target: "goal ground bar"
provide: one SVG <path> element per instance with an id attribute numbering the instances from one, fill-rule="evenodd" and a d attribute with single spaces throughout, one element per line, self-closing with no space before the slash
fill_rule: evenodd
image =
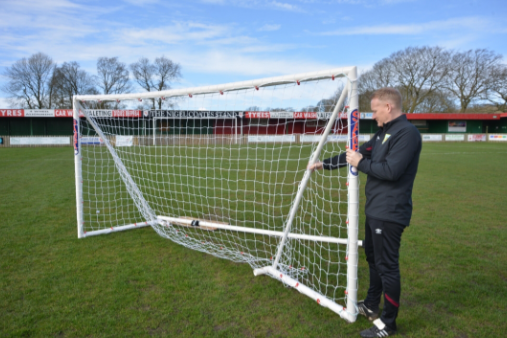
<path id="1" fill-rule="evenodd" d="M 275 231 L 228 225 L 213 222 L 199 221 L 199 226 L 193 226 L 198 229 L 200 226 L 211 227 L 219 229 L 241 232 L 257 234 L 280 237 L 283 237 L 284 233 L 280 231 Z M 307 241 L 322 242 L 342 244 L 346 245 L 348 243 L 347 239 L 337 238 L 333 237 L 319 236 L 300 234 L 289 233 L 287 237 L 294 239 L 309 240 Z M 158 220 L 163 222 L 164 221 L 170 223 L 184 223 L 190 225 L 196 220 L 180 218 L 164 216 L 157 216 Z M 358 246 L 362 246 L 362 241 L 358 241 Z"/>
<path id="2" fill-rule="evenodd" d="M 328 308 L 339 315 L 348 322 L 351 323 L 355 322 L 357 317 L 357 309 L 353 309 L 353 312 L 349 312 L 349 310 L 320 294 L 314 291 L 308 287 L 295 280 L 281 272 L 275 269 L 271 266 L 267 266 L 259 269 L 254 269 L 254 275 L 257 276 L 265 274 L 269 275 L 272 277 L 297 290 L 301 293 L 313 299 L 320 305 L 324 307 Z"/>
<path id="3" fill-rule="evenodd" d="M 94 236 L 103 234 L 107 234 L 122 231 L 134 229 L 153 225 L 159 222 L 155 221 L 150 221 L 148 222 L 144 221 L 140 221 L 142 222 L 127 225 L 112 227 L 105 229 L 84 232 L 84 237 Z"/>

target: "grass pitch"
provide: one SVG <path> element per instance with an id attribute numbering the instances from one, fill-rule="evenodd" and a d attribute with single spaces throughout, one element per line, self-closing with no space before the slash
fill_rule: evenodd
<path id="1" fill-rule="evenodd" d="M 363 318 L 351 325 L 338 318 L 336 314 L 316 304 L 310 299 L 266 276 L 254 277 L 249 265 L 234 263 L 187 249 L 160 237 L 149 228 L 77 240 L 73 152 L 72 148 L 0 148 L 0 330 L 1 337 L 329 337 L 358 336 L 359 331 L 372 325 Z M 414 190 L 414 213 L 411 225 L 403 234 L 400 258 L 402 277 L 402 295 L 398 323 L 400 337 L 502 337 L 507 329 L 505 318 L 507 306 L 507 178 L 507 143 L 424 143 Z M 360 251 L 360 298 L 364 293 L 368 283 L 363 255 Z"/>

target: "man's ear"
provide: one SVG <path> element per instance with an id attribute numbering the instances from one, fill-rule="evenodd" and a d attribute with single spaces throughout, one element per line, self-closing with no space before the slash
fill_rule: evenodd
<path id="1" fill-rule="evenodd" d="M 388 102 L 384 103 L 386 104 L 386 107 L 389 114 L 391 114 L 392 110 L 392 104 Z"/>

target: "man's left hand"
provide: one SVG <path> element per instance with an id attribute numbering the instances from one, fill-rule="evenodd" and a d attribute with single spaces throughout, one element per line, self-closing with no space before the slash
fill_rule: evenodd
<path id="1" fill-rule="evenodd" d="M 360 161 L 363 157 L 361 153 L 355 151 L 350 149 L 347 149 L 346 154 L 346 161 L 351 165 L 357 168 L 358 165 Z"/>

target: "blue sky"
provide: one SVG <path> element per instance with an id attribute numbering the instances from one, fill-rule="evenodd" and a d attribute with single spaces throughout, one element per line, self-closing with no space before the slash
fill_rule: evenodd
<path id="1" fill-rule="evenodd" d="M 3 70 L 17 60 L 39 52 L 47 53 L 59 64 L 68 61 L 77 61 L 90 73 L 95 74 L 97 57 L 118 57 L 128 65 L 141 57 L 153 58 L 164 55 L 181 65 L 183 78 L 172 87 L 181 87 L 205 85 L 353 65 L 364 71 L 378 61 L 394 52 L 410 46 L 436 45 L 455 50 L 486 48 L 502 54 L 507 63 L 507 0 L 437 0 L 207 0 L 164 1 L 154 0 L 96 1 L 63 0 L 0 0 L 0 66 Z M 0 86 L 6 79 L 0 75 Z"/>

